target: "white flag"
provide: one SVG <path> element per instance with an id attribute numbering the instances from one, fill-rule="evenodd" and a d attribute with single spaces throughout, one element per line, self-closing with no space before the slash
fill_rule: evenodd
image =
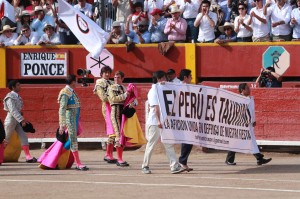
<path id="1" fill-rule="evenodd" d="M 14 8 L 10 3 L 5 0 L 0 0 L 0 18 L 2 18 L 4 16 L 8 17 L 11 21 L 15 23 L 16 22 L 14 14 Z"/>
<path id="2" fill-rule="evenodd" d="M 73 8 L 70 4 L 63 0 L 58 0 L 59 5 L 59 9 L 58 14 L 59 16 L 65 23 L 85 48 L 85 49 L 91 53 L 94 58 L 98 58 L 100 55 L 107 41 L 109 34 L 107 33 L 102 29 L 93 21 L 85 15 L 79 11 Z"/>

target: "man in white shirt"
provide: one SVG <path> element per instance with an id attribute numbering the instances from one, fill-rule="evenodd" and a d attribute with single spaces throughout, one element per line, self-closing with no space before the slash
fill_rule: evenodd
<path id="1" fill-rule="evenodd" d="M 161 83 L 166 81 L 166 73 L 163 71 L 158 71 L 153 74 L 153 83 L 152 87 L 149 91 L 147 97 L 148 97 L 149 109 L 148 118 L 146 123 L 148 131 L 147 132 L 146 137 L 148 142 L 147 143 L 145 151 L 144 158 L 142 166 L 142 172 L 145 174 L 151 174 L 151 171 L 149 167 L 150 161 L 151 156 L 155 145 L 160 137 L 162 129 L 162 124 L 160 120 L 160 116 L 161 116 L 159 105 L 158 98 L 156 90 L 157 83 Z M 185 171 L 185 170 L 181 168 L 177 161 L 176 154 L 174 148 L 172 144 L 163 144 L 165 148 L 166 152 L 166 156 L 167 155 L 170 162 L 171 173 L 175 174 L 178 173 Z"/>
<path id="2" fill-rule="evenodd" d="M 291 14 L 291 20 L 290 24 L 293 29 L 293 36 L 292 34 L 293 40 L 298 40 L 296 41 L 300 40 L 300 0 L 297 0 L 297 5 L 298 7 L 294 9 L 293 10 Z"/>
<path id="3" fill-rule="evenodd" d="M 266 41 L 267 42 L 271 41 L 270 36 L 270 28 L 267 21 L 266 17 L 263 12 L 263 1 L 261 0 L 254 0 L 255 4 L 256 2 L 256 7 L 252 8 L 250 11 L 250 17 L 249 24 L 247 24 L 252 26 L 253 32 L 252 41 L 255 42 L 262 42 Z"/>
<path id="4" fill-rule="evenodd" d="M 31 31 L 29 25 L 28 26 L 27 24 L 22 26 L 21 32 L 17 39 L 14 41 L 14 45 L 36 45 L 39 40 L 39 37 L 37 33 Z"/>
<path id="5" fill-rule="evenodd" d="M 197 27 L 199 26 L 199 32 L 198 39 L 196 39 L 200 42 L 207 43 L 211 43 L 213 42 L 215 38 L 215 34 L 214 32 L 217 21 L 217 14 L 209 10 L 211 4 L 210 1 L 206 0 L 203 0 L 201 4 L 201 12 L 198 14 L 194 23 L 194 26 Z"/>
<path id="6" fill-rule="evenodd" d="M 278 3 L 271 5 L 271 1 L 267 0 L 267 1 L 264 7 L 264 14 L 267 18 L 271 16 L 271 23 L 272 31 L 273 41 L 291 41 L 291 28 L 289 24 L 291 17 L 292 7 L 286 3 L 285 4 L 285 0 L 279 0 L 275 1 Z"/>
<path id="7" fill-rule="evenodd" d="M 177 83 L 181 83 L 181 82 L 176 76 L 175 70 L 173 69 L 168 69 L 167 74 L 166 72 L 168 82 Z"/>
<path id="8" fill-rule="evenodd" d="M 188 25 L 187 32 L 187 41 L 197 42 L 198 33 L 199 29 L 194 26 L 194 23 L 197 16 L 199 12 L 200 2 L 199 0 L 181 0 L 180 5 L 180 10 L 182 10 L 182 14 L 184 19 L 186 20 Z"/>
<path id="9" fill-rule="evenodd" d="M 86 2 L 86 0 L 78 0 L 78 4 L 74 5 L 74 8 L 80 11 L 87 16 L 92 19 L 92 13 L 93 15 L 92 9 L 92 5 Z"/>
<path id="10" fill-rule="evenodd" d="M 0 34 L 0 47 L 8 46 L 12 46 L 14 43 L 14 42 L 18 36 L 17 33 L 13 33 L 13 31 L 17 28 L 15 27 L 11 28 L 11 26 L 9 25 L 5 25 L 4 27 L 3 25 L 3 29 L 4 30 L 0 31 L 1 36 Z"/>
<path id="11" fill-rule="evenodd" d="M 61 44 L 60 38 L 58 34 L 54 32 L 54 27 L 52 25 L 48 24 L 47 23 L 44 27 L 43 32 L 44 30 L 45 34 L 43 34 L 39 41 L 37 45 L 56 45 Z"/>

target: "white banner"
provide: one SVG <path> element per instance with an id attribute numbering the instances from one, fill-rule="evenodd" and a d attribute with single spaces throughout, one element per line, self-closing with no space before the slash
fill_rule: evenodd
<path id="1" fill-rule="evenodd" d="M 98 58 L 106 43 L 108 38 L 109 34 L 107 33 L 102 29 L 93 21 L 85 15 L 78 10 L 74 9 L 69 3 L 63 0 L 58 0 L 59 5 L 58 14 L 59 16 L 65 23 L 85 48 L 85 49 L 91 53 L 94 58 Z"/>
<path id="2" fill-rule="evenodd" d="M 14 8 L 10 3 L 5 0 L 0 0 L 0 17 L 6 16 L 7 17 L 11 20 L 11 21 L 16 22 L 14 14 Z"/>
<path id="3" fill-rule="evenodd" d="M 223 150 L 227 150 L 245 153 L 258 153 L 259 151 L 253 129 L 252 122 L 255 121 L 254 104 L 253 98 L 250 98 L 221 89 L 217 88 L 197 85 L 165 83 L 165 85 L 157 84 L 157 93 L 159 97 L 159 103 L 161 110 L 163 125 L 162 142 L 167 143 L 185 143 Z"/>
<path id="4" fill-rule="evenodd" d="M 40 77 L 49 78 L 66 77 L 68 73 L 67 60 L 67 52 L 23 52 L 25 53 L 21 53 L 21 76 L 24 77 Z"/>

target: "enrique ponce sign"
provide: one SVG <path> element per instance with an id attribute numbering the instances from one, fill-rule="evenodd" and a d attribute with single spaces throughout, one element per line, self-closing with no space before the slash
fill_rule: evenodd
<path id="1" fill-rule="evenodd" d="M 67 76 L 68 68 L 68 54 L 67 52 L 63 52 L 59 51 L 61 52 L 25 52 L 20 54 L 21 66 L 21 77 L 32 77 L 37 78 L 35 77 L 44 78 L 50 78 L 65 77 Z"/>

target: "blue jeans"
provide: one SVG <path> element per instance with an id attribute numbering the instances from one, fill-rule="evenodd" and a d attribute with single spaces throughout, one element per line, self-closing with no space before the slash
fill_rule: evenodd
<path id="1" fill-rule="evenodd" d="M 196 42 L 198 37 L 199 28 L 197 26 L 197 29 L 194 25 L 194 22 L 196 18 L 189 18 L 185 19 L 187 23 L 188 26 L 187 27 L 186 37 L 188 41 L 190 40 L 194 40 L 194 42 Z"/>

